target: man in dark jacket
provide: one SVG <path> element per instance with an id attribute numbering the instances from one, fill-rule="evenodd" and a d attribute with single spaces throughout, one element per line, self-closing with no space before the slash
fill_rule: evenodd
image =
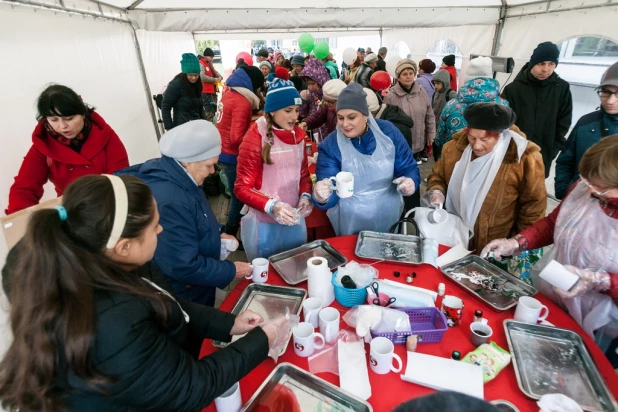
<path id="1" fill-rule="evenodd" d="M 540 146 L 545 168 L 545 177 L 549 176 L 552 161 L 565 146 L 565 137 L 571 124 L 572 110 L 572 98 L 569 83 L 559 77 L 554 71 L 558 63 L 559 51 L 558 47 L 550 42 L 545 42 L 538 45 L 527 64 L 521 70 L 513 82 L 504 88 L 502 97 L 509 101 L 511 107 L 517 115 L 516 125 L 526 134 L 527 139 Z"/>
<path id="2" fill-rule="evenodd" d="M 385 58 L 387 54 L 387 48 L 385 47 L 381 47 L 378 51 L 378 62 L 375 71 L 387 71 L 386 69 L 386 65 Z"/>
<path id="3" fill-rule="evenodd" d="M 564 198 L 572 184 L 580 178 L 578 167 L 585 151 L 605 137 L 618 134 L 618 63 L 614 63 L 602 76 L 597 92 L 600 98 L 601 109 L 587 114 L 580 118 L 570 134 L 565 147 L 556 161 L 555 196 L 559 199 Z"/>

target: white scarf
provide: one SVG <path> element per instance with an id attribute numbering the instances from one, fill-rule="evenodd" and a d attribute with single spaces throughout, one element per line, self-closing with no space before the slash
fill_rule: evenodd
<path id="1" fill-rule="evenodd" d="M 477 218 L 486 197 L 501 166 L 512 138 L 517 146 L 518 162 L 526 149 L 528 141 L 518 134 L 510 130 L 505 130 L 490 153 L 472 160 L 472 148 L 469 144 L 464 151 L 461 158 L 455 165 L 451 180 L 448 186 L 446 201 L 446 210 L 459 216 L 473 233 Z"/>

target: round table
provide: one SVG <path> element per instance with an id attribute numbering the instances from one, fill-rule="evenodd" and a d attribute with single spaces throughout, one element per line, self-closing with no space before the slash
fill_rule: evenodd
<path id="1" fill-rule="evenodd" d="M 413 285 L 435 291 L 440 283 L 446 283 L 446 293 L 460 297 L 465 302 L 462 325 L 448 330 L 440 343 L 419 344 L 416 352 L 449 358 L 455 349 L 463 355 L 474 349 L 469 339 L 470 331 L 469 327 L 476 309 L 482 310 L 494 332 L 491 339 L 508 351 L 508 346 L 502 321 L 513 318 L 514 308 L 503 312 L 496 312 L 468 292 L 447 279 L 439 270 L 428 265 L 416 267 L 381 262 L 374 265 L 379 271 L 379 278 L 405 282 L 405 276 L 413 271 L 418 273 Z M 369 367 L 369 377 L 372 389 L 372 395 L 368 400 L 375 412 L 388 411 L 407 400 L 436 392 L 431 389 L 403 381 L 398 374 L 377 375 Z M 618 399 L 618 380 L 615 372 L 600 349 L 575 321 L 552 301 L 538 292 L 535 297 L 549 308 L 548 321 L 558 327 L 572 330 L 581 335 L 605 382 L 614 397 Z M 518 386 L 512 362 L 496 378 L 485 385 L 485 400 L 505 399 L 517 406 L 521 412 L 530 411 L 539 411 L 535 400 L 530 399 L 523 394 Z M 268 358 L 240 381 L 243 404 L 250 398 L 276 366 L 272 359 Z M 345 236 L 325 240 L 350 260 L 355 260 L 361 263 L 370 263 L 355 257 L 354 250 L 358 236 Z M 243 290 L 249 285 L 249 281 L 242 281 L 228 296 L 221 305 L 221 310 L 230 311 L 239 298 Z M 278 362 L 289 362 L 308 371 L 308 358 L 297 357 L 289 345 L 287 350 Z M 287 285 L 271 266 L 269 272 L 268 284 Z M 202 346 L 200 357 L 213 353 L 217 349 L 207 339 Z M 320 378 L 339 386 L 339 376 L 329 373 L 320 373 Z M 406 365 L 406 356 L 405 345 L 395 345 L 395 351 L 404 361 L 404 372 Z M 330 305 L 345 313 L 348 309 L 335 302 Z M 214 403 L 203 411 L 216 411 Z M 401 277 L 395 278 L 393 274 L 395 270 L 401 272 Z M 341 321 L 340 329 L 349 328 L 345 322 Z M 304 282 L 295 286 L 306 288 L 308 283 Z M 448 249 L 441 247 L 440 254 Z M 369 353 L 369 345 L 365 350 Z"/>

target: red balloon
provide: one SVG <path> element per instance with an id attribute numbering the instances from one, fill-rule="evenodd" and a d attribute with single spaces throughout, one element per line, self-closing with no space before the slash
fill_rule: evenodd
<path id="1" fill-rule="evenodd" d="M 389 88 L 392 84 L 392 80 L 390 76 L 387 72 L 383 71 L 378 71 L 373 74 L 370 79 L 370 83 L 371 87 L 375 90 L 385 90 Z"/>
<path id="2" fill-rule="evenodd" d="M 251 54 L 250 54 L 247 52 L 240 52 L 236 57 L 236 65 L 238 62 L 238 60 L 242 58 L 247 65 L 252 66 L 253 64 L 253 60 Z"/>

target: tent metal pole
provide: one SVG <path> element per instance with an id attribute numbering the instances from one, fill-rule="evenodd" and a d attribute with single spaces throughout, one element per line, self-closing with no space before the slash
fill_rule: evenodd
<path id="1" fill-rule="evenodd" d="M 143 2 L 145 0 L 136 0 L 126 9 L 129 10 L 133 10 Z"/>
<path id="2" fill-rule="evenodd" d="M 159 141 L 161 137 L 159 126 L 155 112 L 153 101 L 153 97 L 147 78 L 144 64 L 141 52 L 141 49 L 135 28 L 132 27 L 133 35 L 133 39 L 137 56 L 138 63 L 143 83 L 144 91 L 146 95 L 147 102 L 153 124 L 157 137 L 157 141 Z"/>
<path id="3" fill-rule="evenodd" d="M 380 28 L 379 31 L 380 43 L 380 47 L 383 47 L 383 28 Z"/>
<path id="4" fill-rule="evenodd" d="M 493 41 L 492 50 L 492 55 L 495 56 L 499 53 L 501 38 L 505 22 L 506 13 L 507 7 L 506 0 L 501 0 L 502 4 L 500 11 L 500 17 L 496 29 Z"/>
<path id="5" fill-rule="evenodd" d="M 553 10 L 538 11 L 526 13 L 518 14 L 514 14 L 510 16 L 506 16 L 505 19 L 512 18 L 517 18 L 529 16 L 534 16 L 555 13 L 559 12 L 559 13 L 571 11 L 583 10 L 587 10 L 606 7 L 618 6 L 618 2 L 613 1 L 615 0 L 611 0 L 607 3 L 591 5 L 582 5 L 563 9 L 559 7 Z M 529 3 L 524 5 L 516 7 L 523 7 L 528 6 L 531 4 L 537 4 L 535 3 Z M 513 10 L 515 7 L 509 7 L 509 10 Z"/>
<path id="6" fill-rule="evenodd" d="M 35 1 L 13 0 L 7 3 L 1 0 L 0 2 L 7 4 L 17 5 L 27 7 L 32 7 L 64 12 L 108 20 L 122 23 L 126 24 L 130 24 L 130 20 L 124 20 L 119 18 L 107 16 L 103 14 L 98 14 L 94 12 L 90 12 L 76 9 L 49 4 L 36 2 Z"/>

